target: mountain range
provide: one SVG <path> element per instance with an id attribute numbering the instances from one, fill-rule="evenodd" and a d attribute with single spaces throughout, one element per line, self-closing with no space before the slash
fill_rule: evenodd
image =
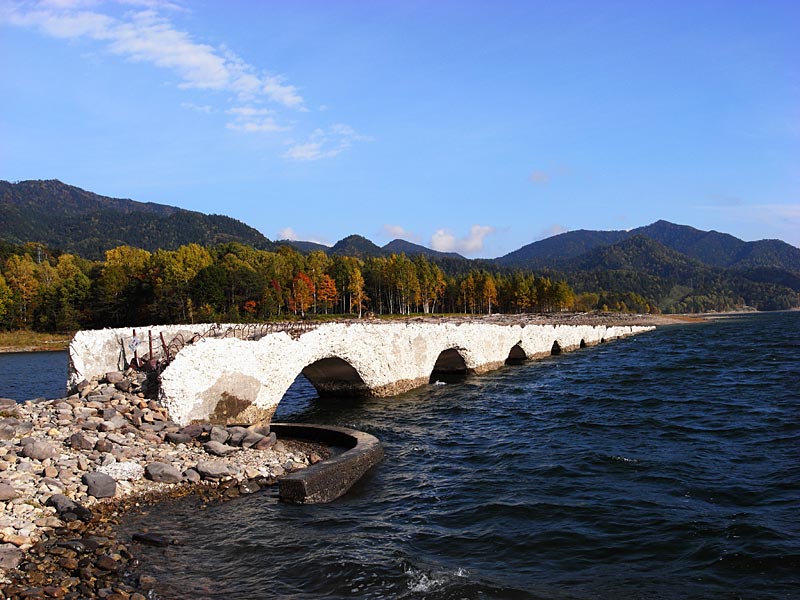
<path id="1" fill-rule="evenodd" d="M 270 251 L 286 244 L 305 254 L 318 249 L 330 254 L 364 258 L 403 253 L 410 256 L 421 254 L 440 263 L 446 271 L 457 271 L 471 264 L 488 269 L 542 271 L 564 278 L 578 291 L 603 290 L 619 294 L 634 291 L 666 307 L 682 298 L 696 298 L 723 293 L 745 300 L 763 308 L 780 308 L 800 304 L 800 249 L 779 240 L 746 242 L 728 234 L 660 221 L 628 231 L 573 231 L 536 241 L 499 258 L 471 261 L 455 253 L 439 252 L 399 238 L 381 247 L 361 235 L 351 235 L 330 246 L 305 241 L 287 240 L 271 241 L 255 229 L 235 219 L 220 215 L 207 215 L 166 205 L 105 197 L 53 180 L 42 181 L 0 182 L 0 241 L 10 244 L 41 243 L 54 250 L 68 251 L 91 259 L 102 259 L 105 250 L 124 244 L 151 250 L 172 249 L 194 242 L 205 246 L 234 241 Z"/>

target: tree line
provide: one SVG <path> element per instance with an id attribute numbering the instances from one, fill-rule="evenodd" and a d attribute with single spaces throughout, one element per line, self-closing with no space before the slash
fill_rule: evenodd
<path id="1" fill-rule="evenodd" d="M 410 257 L 402 254 L 361 259 L 315 251 L 304 255 L 287 245 L 271 252 L 236 243 L 228 243 L 210 247 L 190 243 L 175 250 L 150 251 L 130 246 L 122 246 L 106 251 L 104 261 L 88 260 L 69 253 L 51 253 L 39 244 L 0 247 L 0 327 L 7 329 L 32 329 L 42 331 L 69 331 L 84 328 L 132 326 L 163 323 L 242 322 L 314 315 L 397 315 L 451 313 L 477 314 L 539 312 L 595 308 L 598 294 L 576 295 L 566 281 L 524 271 L 496 272 L 480 262 L 461 264 L 451 270 L 422 255 Z"/>

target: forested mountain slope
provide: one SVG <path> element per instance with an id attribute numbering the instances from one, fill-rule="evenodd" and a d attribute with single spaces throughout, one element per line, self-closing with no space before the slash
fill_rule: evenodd
<path id="1" fill-rule="evenodd" d="M 0 180 L 0 240 L 14 244 L 33 242 L 41 243 L 48 247 L 74 253 L 87 258 L 100 259 L 106 250 L 122 245 L 129 245 L 153 251 L 159 249 L 175 249 L 189 242 L 210 245 L 234 241 L 262 248 L 271 247 L 270 241 L 258 231 L 239 221 L 226 216 L 209 215 L 165 205 L 106 197 L 54 180 L 33 180 L 14 183 Z"/>

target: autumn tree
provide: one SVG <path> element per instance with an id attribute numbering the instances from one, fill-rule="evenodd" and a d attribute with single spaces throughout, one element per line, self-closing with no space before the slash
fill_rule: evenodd
<path id="1" fill-rule="evenodd" d="M 333 306 L 336 302 L 338 295 L 335 282 L 328 274 L 323 274 L 319 285 L 316 290 L 317 301 L 323 306 L 325 314 L 328 314 L 329 308 Z"/>
<path id="2" fill-rule="evenodd" d="M 37 276 L 35 263 L 29 254 L 13 255 L 8 258 L 5 268 L 5 277 L 12 294 L 13 301 L 16 308 L 15 323 L 17 327 L 26 328 L 30 325 L 30 319 L 33 309 L 33 304 L 39 289 L 40 284 Z"/>
<path id="3" fill-rule="evenodd" d="M 311 278 L 303 272 L 299 272 L 292 280 L 292 292 L 290 308 L 296 315 L 299 311 L 301 316 L 305 316 L 306 311 L 314 304 L 315 294 L 315 287 Z"/>

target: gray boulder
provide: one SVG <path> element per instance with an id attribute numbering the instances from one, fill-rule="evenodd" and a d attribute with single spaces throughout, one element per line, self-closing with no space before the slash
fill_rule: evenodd
<path id="1" fill-rule="evenodd" d="M 229 437 L 229 433 L 226 429 L 216 426 L 211 429 L 210 434 L 210 440 L 218 442 L 224 444 L 228 441 Z"/>
<path id="2" fill-rule="evenodd" d="M 0 569 L 11 571 L 17 568 L 21 562 L 23 557 L 23 552 L 17 548 L 12 544 L 0 544 Z"/>
<path id="3" fill-rule="evenodd" d="M 81 432 L 77 432 L 72 435 L 68 438 L 68 442 L 71 448 L 79 450 L 86 450 L 91 451 L 94 447 L 95 442 L 89 439 L 83 434 Z"/>
<path id="4" fill-rule="evenodd" d="M 22 450 L 23 456 L 36 460 L 42 461 L 48 459 L 56 458 L 59 454 L 59 449 L 56 444 L 43 440 L 35 440 L 25 445 Z"/>
<path id="5" fill-rule="evenodd" d="M 156 482 L 167 483 L 176 483 L 182 481 L 183 477 L 181 472 L 170 464 L 158 462 L 148 464 L 145 470 L 146 477 Z"/>
<path id="6" fill-rule="evenodd" d="M 0 501 L 4 501 L 11 500 L 18 497 L 18 491 L 9 484 L 5 483 L 0 483 Z"/>
<path id="7" fill-rule="evenodd" d="M 181 443 L 186 444 L 190 443 L 193 439 L 192 436 L 186 433 L 173 432 L 169 432 L 165 434 L 165 440 L 172 443 L 176 445 Z"/>
<path id="8" fill-rule="evenodd" d="M 213 440 L 204 444 L 203 447 L 207 453 L 217 456 L 223 457 L 229 455 L 238 451 L 238 449 L 219 442 Z"/>
<path id="9" fill-rule="evenodd" d="M 104 473 L 99 472 L 85 473 L 82 478 L 83 483 L 87 486 L 87 493 L 96 498 L 102 498 L 113 497 L 116 493 L 116 481 L 110 476 Z"/>
<path id="10" fill-rule="evenodd" d="M 230 471 L 228 465 L 219 461 L 199 461 L 196 466 L 196 470 L 203 479 L 220 479 L 230 475 Z"/>

